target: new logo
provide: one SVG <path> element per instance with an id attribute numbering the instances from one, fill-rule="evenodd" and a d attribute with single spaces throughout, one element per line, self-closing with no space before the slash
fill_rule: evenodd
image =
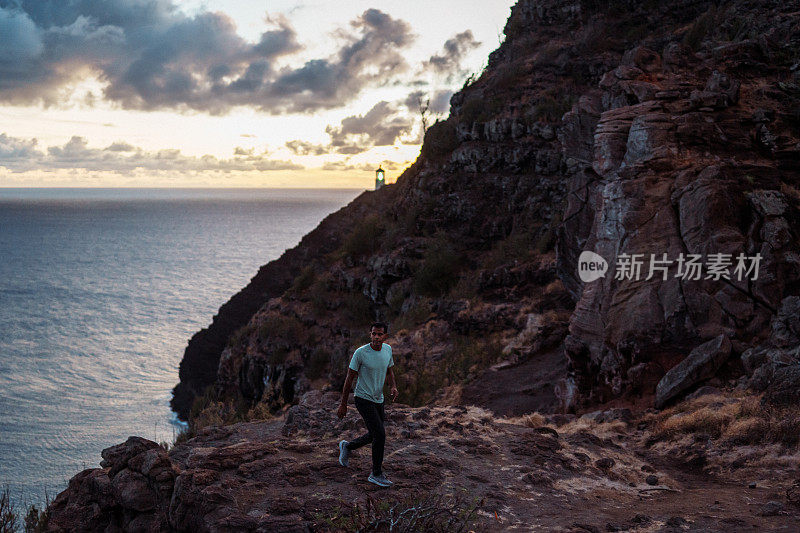
<path id="1" fill-rule="evenodd" d="M 586 283 L 593 281 L 605 276 L 608 269 L 608 263 L 603 257 L 591 251 L 584 251 L 579 255 L 578 266 L 578 271 L 580 279 Z"/>

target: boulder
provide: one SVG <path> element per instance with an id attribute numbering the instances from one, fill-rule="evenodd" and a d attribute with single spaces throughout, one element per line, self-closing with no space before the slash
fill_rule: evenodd
<path id="1" fill-rule="evenodd" d="M 731 348 L 730 342 L 727 336 L 721 334 L 715 338 L 693 349 L 688 357 L 669 370 L 657 385 L 656 392 L 655 407 L 660 409 L 669 401 L 699 382 L 712 377 L 729 356 Z"/>
<path id="2" fill-rule="evenodd" d="M 800 296 L 790 296 L 782 299 L 780 308 L 776 317 L 772 323 L 772 334 L 770 339 L 775 346 L 783 348 L 793 347 L 800 345 Z"/>
<path id="3" fill-rule="evenodd" d="M 762 403 L 774 406 L 782 407 L 800 404 L 800 362 L 790 366 L 786 366 L 776 369 L 762 399 Z"/>

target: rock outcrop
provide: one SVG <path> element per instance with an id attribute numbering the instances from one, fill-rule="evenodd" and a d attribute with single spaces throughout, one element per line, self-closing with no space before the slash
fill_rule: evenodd
<path id="1" fill-rule="evenodd" d="M 723 334 L 693 349 L 689 355 L 674 367 L 670 369 L 657 385 L 656 389 L 655 408 L 661 408 L 668 402 L 698 383 L 713 377 L 729 356 L 731 347 L 730 340 Z"/>

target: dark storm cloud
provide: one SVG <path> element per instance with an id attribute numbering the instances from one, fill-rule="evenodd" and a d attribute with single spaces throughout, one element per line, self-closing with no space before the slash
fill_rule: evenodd
<path id="1" fill-rule="evenodd" d="M 470 51 L 479 47 L 481 43 L 475 40 L 471 30 L 466 30 L 457 34 L 445 42 L 442 52 L 431 56 L 428 60 L 423 63 L 423 69 L 431 69 L 433 72 L 450 80 L 457 76 L 465 74 L 461 67 L 461 61 Z"/>
<path id="2" fill-rule="evenodd" d="M 396 20 L 376 9 L 368 9 L 357 19 L 351 22 L 348 30 L 340 30 L 336 35 L 345 43 L 332 58 L 308 60 L 301 68 L 284 68 L 265 91 L 266 107 L 271 102 L 279 102 L 287 111 L 306 112 L 321 108 L 337 107 L 358 94 L 366 85 L 385 83 L 394 76 L 407 70 L 408 66 L 401 54 L 401 50 L 411 44 L 414 38 L 409 25 L 401 20 Z"/>
<path id="3" fill-rule="evenodd" d="M 232 21 L 225 14 L 204 12 L 194 16 L 185 15 L 170 0 L 140 0 L 76 1 L 32 0 L 17 2 L 0 0 L 0 102 L 57 104 L 62 100 L 64 87 L 92 72 L 107 84 L 103 97 L 130 109 L 182 108 L 221 113 L 236 105 L 255 106 L 269 113 L 306 112 L 339 106 L 356 97 L 366 85 L 383 83 L 408 68 L 401 53 L 413 40 L 409 24 L 371 8 L 337 33 L 341 47 L 329 57 L 312 59 L 300 65 L 278 67 L 275 60 L 301 50 L 294 30 L 283 17 L 270 20 L 272 26 L 255 44 L 240 38 Z"/>
<path id="4" fill-rule="evenodd" d="M 400 114 L 398 109 L 393 105 L 385 101 L 381 101 L 363 115 L 357 115 L 346 117 L 338 127 L 328 126 L 325 131 L 331 136 L 331 149 L 339 153 L 346 154 L 355 154 L 365 151 L 374 146 L 384 146 L 393 145 L 395 141 L 404 135 L 408 135 L 413 127 L 413 120 L 406 114 Z"/>
<path id="5" fill-rule="evenodd" d="M 62 146 L 52 146 L 43 151 L 37 148 L 38 143 L 36 139 L 22 139 L 0 134 L 0 167 L 12 172 L 19 172 L 60 169 L 82 169 L 92 171 L 107 171 L 119 174 L 129 174 L 139 169 L 163 171 L 192 172 L 225 172 L 240 171 L 303 170 L 303 166 L 287 161 L 270 159 L 268 153 L 256 154 L 254 150 L 236 149 L 232 158 L 220 159 L 210 155 L 205 155 L 201 157 L 187 156 L 175 149 L 167 149 L 151 152 L 124 142 L 116 142 L 103 149 L 91 148 L 85 138 L 75 136 Z"/>

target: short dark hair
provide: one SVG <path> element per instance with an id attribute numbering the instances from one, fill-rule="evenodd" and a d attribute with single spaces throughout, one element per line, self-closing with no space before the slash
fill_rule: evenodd
<path id="1" fill-rule="evenodd" d="M 372 328 L 378 328 L 382 329 L 384 333 L 388 333 L 388 325 L 382 322 L 373 322 L 370 327 L 370 332 Z"/>

